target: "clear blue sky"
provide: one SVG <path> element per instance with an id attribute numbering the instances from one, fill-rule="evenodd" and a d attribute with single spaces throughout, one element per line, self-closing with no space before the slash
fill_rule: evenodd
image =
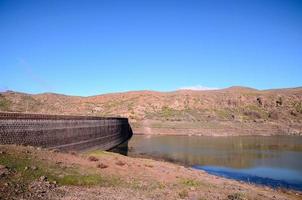
<path id="1" fill-rule="evenodd" d="M 302 1 L 284 0 L 218 1 L 186 0 L 134 0 L 62 1 L 0 0 L 0 90 L 8 89 L 32 93 L 53 92 L 75 95 L 91 95 L 112 92 L 143 89 L 164 91 L 175 90 L 182 87 L 197 85 L 222 88 L 234 85 L 248 86 L 260 89 L 292 87 L 302 86 Z"/>

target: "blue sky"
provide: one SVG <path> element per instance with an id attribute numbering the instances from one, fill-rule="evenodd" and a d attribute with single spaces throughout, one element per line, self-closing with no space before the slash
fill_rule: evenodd
<path id="1" fill-rule="evenodd" d="M 225 1 L 211 0 L 207 1 L 197 0 L 152 0 L 148 1 L 134 0 L 62 1 L 0 0 L 0 90 L 8 89 L 32 93 L 53 92 L 84 96 L 112 92 L 135 90 L 151 90 L 168 91 L 186 87 L 200 86 L 222 88 L 237 85 L 252 87 L 260 89 L 292 87 L 302 86 L 302 2 L 290 0 L 257 0 Z"/>

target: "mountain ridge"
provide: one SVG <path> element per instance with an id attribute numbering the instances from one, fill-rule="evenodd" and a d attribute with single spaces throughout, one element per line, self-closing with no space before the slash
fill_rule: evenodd
<path id="1" fill-rule="evenodd" d="M 281 89 L 259 90 L 251 88 L 234 86 L 233 87 L 216 90 L 204 90 L 200 91 L 192 90 L 179 90 L 168 92 L 162 92 L 146 90 L 104 94 L 84 97 L 80 96 L 73 96 L 53 93 L 29 94 L 11 91 L 0 93 L 0 111 L 13 112 L 25 112 L 49 114 L 63 114 L 100 116 L 104 117 L 115 116 L 128 117 L 136 133 L 161 134 L 181 134 L 188 135 L 192 134 L 205 135 L 242 135 L 261 134 L 265 135 L 270 134 L 293 135 L 302 134 L 302 87 Z"/>
<path id="2" fill-rule="evenodd" d="M 60 93 L 52 92 L 31 93 L 21 92 L 12 90 L 0 91 L 0 93 L 17 93 L 29 95 L 45 95 L 49 94 L 56 95 L 70 96 L 75 97 L 90 97 L 106 95 L 117 94 L 137 93 L 171 93 L 184 91 L 197 92 L 202 92 L 221 91 L 226 91 L 241 90 L 260 91 L 276 91 L 295 90 L 302 90 L 302 86 L 295 87 L 281 88 L 264 89 L 260 89 L 244 86 L 238 86 L 234 85 L 236 86 L 229 86 L 231 87 L 212 89 L 205 90 L 199 89 L 201 90 L 189 89 L 180 89 L 168 91 L 148 90 L 133 90 L 117 92 L 113 92 L 98 94 L 85 96 L 81 95 L 76 95 Z"/>

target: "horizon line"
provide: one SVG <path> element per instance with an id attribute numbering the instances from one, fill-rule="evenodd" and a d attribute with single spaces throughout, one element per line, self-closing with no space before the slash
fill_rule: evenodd
<path id="1" fill-rule="evenodd" d="M 56 95 L 72 96 L 85 97 L 90 97 L 103 95 L 114 94 L 124 93 L 139 92 L 147 92 L 166 93 L 171 93 L 181 91 L 201 92 L 206 92 L 224 90 L 240 88 L 241 89 L 246 89 L 260 91 L 278 90 L 297 89 L 302 89 L 302 86 L 292 87 L 276 88 L 260 89 L 244 86 L 231 86 L 229 87 L 222 88 L 202 89 L 198 90 L 198 89 L 180 88 L 173 90 L 166 91 L 160 90 L 147 89 L 135 90 L 130 90 L 111 92 L 94 94 L 92 95 L 78 95 L 65 93 L 57 92 L 49 92 L 49 91 L 34 93 L 24 91 L 20 91 L 8 89 L 3 91 L 0 91 L 0 93 L 21 93 L 31 95 L 53 94 Z"/>

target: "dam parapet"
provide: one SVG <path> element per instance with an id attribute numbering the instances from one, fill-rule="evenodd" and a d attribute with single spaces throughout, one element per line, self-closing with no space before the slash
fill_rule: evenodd
<path id="1" fill-rule="evenodd" d="M 132 130 L 127 118 L 111 118 L 88 116 L 49 115 L 39 114 L 11 113 L 0 113 L 0 144 L 13 144 L 22 145 L 39 146 L 45 148 L 53 148 L 65 150 L 83 150 L 95 148 L 106 150 L 113 148 L 126 141 L 132 137 Z"/>

